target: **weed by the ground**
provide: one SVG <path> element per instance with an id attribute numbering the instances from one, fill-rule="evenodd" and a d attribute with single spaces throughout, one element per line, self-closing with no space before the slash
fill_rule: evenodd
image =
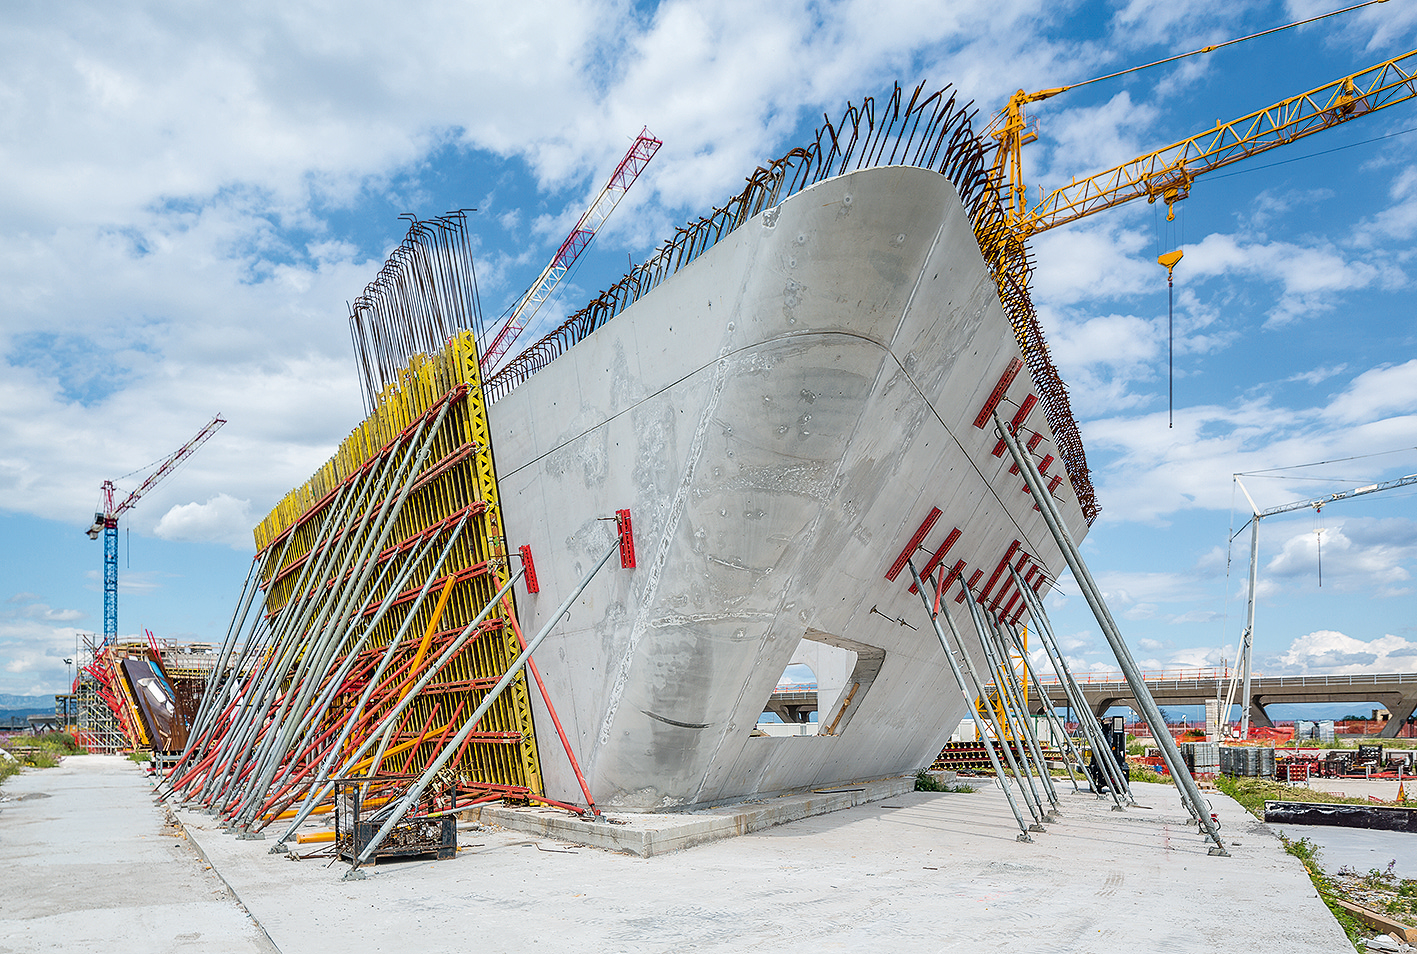
<path id="1" fill-rule="evenodd" d="M 955 793 L 971 793 L 976 790 L 972 787 L 963 783 L 945 783 L 940 781 L 926 770 L 922 769 L 916 776 L 915 785 L 915 791 Z"/>
<path id="2" fill-rule="evenodd" d="M 1153 766 L 1129 760 L 1130 775 L 1129 782 L 1156 783 L 1168 785 L 1172 784 L 1171 776 L 1156 772 Z"/>
<path id="3" fill-rule="evenodd" d="M 1281 834 L 1280 839 L 1286 852 L 1301 860 L 1317 892 L 1356 949 L 1360 949 L 1364 939 L 1373 934 L 1348 911 L 1337 904 L 1338 897 L 1348 895 L 1327 876 L 1318 862 L 1319 850 L 1317 845 L 1306 837 L 1293 840 Z"/>
<path id="4" fill-rule="evenodd" d="M 56 731 L 34 735 L 34 743 L 55 749 L 64 755 L 80 754 L 84 751 L 75 738 L 67 732 Z"/>
<path id="5" fill-rule="evenodd" d="M 51 768 L 57 766 L 64 757 L 82 751 L 72 737 L 62 732 L 52 732 L 35 736 L 27 735 L 11 736 L 5 743 L 5 749 L 11 758 L 0 758 L 0 782 L 16 774 L 24 767 L 39 768 Z"/>

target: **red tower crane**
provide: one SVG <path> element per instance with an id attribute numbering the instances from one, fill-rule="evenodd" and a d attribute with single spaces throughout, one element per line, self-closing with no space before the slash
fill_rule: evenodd
<path id="1" fill-rule="evenodd" d="M 530 323 L 541 306 L 597 232 L 644 168 L 663 144 L 645 127 L 617 166 L 606 184 L 587 209 L 538 278 L 517 303 L 480 358 L 480 365 L 484 376 L 492 371 L 523 329 Z"/>

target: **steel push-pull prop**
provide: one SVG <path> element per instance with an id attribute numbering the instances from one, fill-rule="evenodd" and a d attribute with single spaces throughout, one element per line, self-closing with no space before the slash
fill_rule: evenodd
<path id="1" fill-rule="evenodd" d="M 1145 720 L 1151 725 L 1164 726 L 1165 722 L 1089 571 L 1032 459 L 1020 446 L 1016 438 L 995 409 L 992 415 L 996 428 L 1023 475 L 1029 489 L 1115 656 Z M 1182 801 L 1203 832 L 1213 843 L 1210 854 L 1229 856 L 1219 834 L 1219 827 L 1214 821 L 1194 778 L 1186 767 L 1174 739 L 1165 731 L 1155 734 L 1156 741 L 1182 796 Z"/>
<path id="2" fill-rule="evenodd" d="M 418 802 L 429 785 L 470 735 L 495 701 L 528 663 L 533 653 L 567 613 L 601 568 L 616 554 L 620 554 L 622 568 L 633 568 L 635 561 L 629 510 L 620 510 L 616 517 L 616 539 L 552 615 L 541 629 L 526 645 L 497 683 L 486 695 L 455 736 L 447 742 L 439 754 L 407 791 L 390 809 L 382 825 L 354 860 L 349 871 L 343 876 L 343 880 L 357 880 L 367 877 L 359 868 L 370 860 L 393 829 Z"/>

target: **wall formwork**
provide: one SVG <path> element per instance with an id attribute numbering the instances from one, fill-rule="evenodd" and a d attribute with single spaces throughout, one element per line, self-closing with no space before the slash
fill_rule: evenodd
<path id="1" fill-rule="evenodd" d="M 295 603 L 306 626 L 284 693 L 294 695 L 301 681 L 349 668 L 348 674 L 320 719 L 326 738 L 352 716 L 357 722 L 343 748 L 352 753 L 406 694 L 427 667 L 492 600 L 510 574 L 473 334 L 463 331 L 432 356 L 418 355 L 378 397 L 375 411 L 346 438 L 335 455 L 304 484 L 291 491 L 255 529 L 265 618 L 272 622 Z M 378 765 L 367 759 L 354 767 L 358 774 L 422 772 L 522 649 L 510 590 L 468 643 L 427 684 L 401 718 Z M 527 684 L 521 674 L 493 706 L 440 777 L 445 797 L 453 788 L 516 796 L 543 792 Z M 356 717 L 351 710 L 394 639 L 401 641 L 369 702 Z M 285 754 L 284 776 L 297 774 L 300 762 L 319 762 L 331 753 L 319 745 Z M 326 657 L 320 658 L 319 640 L 342 622 L 344 635 Z M 382 513 L 391 515 L 374 537 Z M 442 567 L 434 566 L 450 540 Z"/>

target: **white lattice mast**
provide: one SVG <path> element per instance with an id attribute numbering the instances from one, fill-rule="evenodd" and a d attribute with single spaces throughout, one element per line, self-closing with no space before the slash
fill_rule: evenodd
<path id="1" fill-rule="evenodd" d="M 524 328 L 532 321 L 541 306 L 592 239 L 662 144 L 645 127 L 617 166 L 606 184 L 587 209 L 538 278 L 518 302 L 479 359 L 484 378 L 498 363 Z"/>

